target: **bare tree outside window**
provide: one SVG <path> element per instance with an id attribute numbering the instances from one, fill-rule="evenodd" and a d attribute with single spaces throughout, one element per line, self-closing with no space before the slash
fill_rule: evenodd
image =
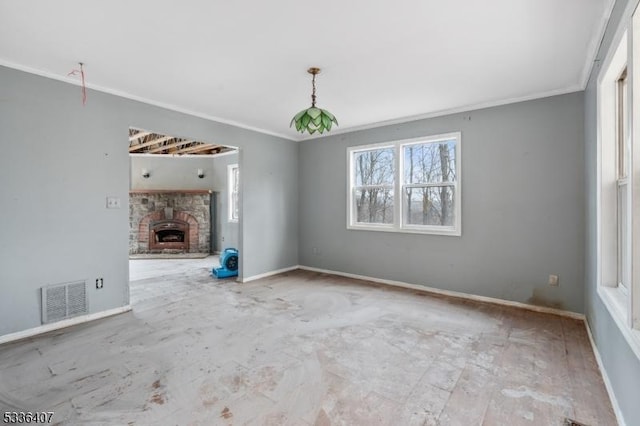
<path id="1" fill-rule="evenodd" d="M 451 133 L 347 148 L 349 167 L 348 210 L 348 229 L 417 233 L 461 236 L 461 163 L 461 132 Z"/>
<path id="2" fill-rule="evenodd" d="M 403 186 L 405 198 L 404 220 L 407 225 L 428 225 L 453 226 L 455 218 L 454 214 L 455 186 L 456 179 L 455 172 L 455 140 L 416 144 L 403 146 L 404 164 L 404 182 Z"/>
<path id="3" fill-rule="evenodd" d="M 386 224 L 393 223 L 394 199 L 394 168 L 395 160 L 393 147 L 358 152 L 354 154 L 355 169 L 355 183 L 353 195 L 355 199 L 357 222 L 366 223 L 379 223 Z"/>

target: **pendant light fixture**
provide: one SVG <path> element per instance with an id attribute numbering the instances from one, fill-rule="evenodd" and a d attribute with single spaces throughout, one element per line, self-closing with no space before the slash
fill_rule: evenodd
<path id="1" fill-rule="evenodd" d="M 310 108 L 301 111 L 295 115 L 290 124 L 290 128 L 295 124 L 296 130 L 302 133 L 306 131 L 310 134 L 314 134 L 317 130 L 321 135 L 325 131 L 330 131 L 333 124 L 338 125 L 338 123 L 334 115 L 328 111 L 316 107 L 316 88 L 315 81 L 316 75 L 320 73 L 320 68 L 312 67 L 307 70 L 308 73 L 312 74 L 312 104 Z"/>

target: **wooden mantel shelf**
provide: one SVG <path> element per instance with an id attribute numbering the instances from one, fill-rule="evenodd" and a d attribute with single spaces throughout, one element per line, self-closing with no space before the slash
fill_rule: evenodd
<path id="1" fill-rule="evenodd" d="M 157 189 L 136 189 L 128 191 L 131 194 L 162 194 L 169 193 L 192 194 L 211 194 L 213 190 L 183 190 L 173 189 L 169 190 Z"/>

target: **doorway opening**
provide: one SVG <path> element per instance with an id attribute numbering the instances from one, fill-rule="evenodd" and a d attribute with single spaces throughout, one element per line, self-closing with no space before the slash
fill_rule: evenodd
<path id="1" fill-rule="evenodd" d="M 234 182 L 230 181 L 229 167 L 239 165 L 239 148 L 165 134 L 157 131 L 129 128 L 130 183 L 129 202 L 129 256 L 131 261 L 155 259 L 153 276 L 157 276 L 158 258 L 170 264 L 173 259 L 207 259 L 199 264 L 210 263 L 209 269 L 216 266 L 219 261 L 218 254 L 228 248 L 239 248 L 239 222 L 235 206 L 238 198 L 237 173 Z M 130 261 L 130 281 L 139 280 L 150 274 L 144 272 L 145 267 L 133 266 Z"/>

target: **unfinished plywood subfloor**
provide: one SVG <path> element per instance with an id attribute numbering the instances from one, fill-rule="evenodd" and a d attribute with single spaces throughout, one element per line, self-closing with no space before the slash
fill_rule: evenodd
<path id="1" fill-rule="evenodd" d="M 54 420 L 66 424 L 209 425 L 213 424 L 370 425 L 561 425 L 565 416 L 590 425 L 614 425 L 615 418 L 583 325 L 581 321 L 516 309 L 439 297 L 311 272 L 297 271 L 245 284 L 210 279 L 211 258 L 203 260 L 133 261 L 131 289 L 133 312 L 0 347 L 0 408 L 6 410 L 55 411 Z"/>

